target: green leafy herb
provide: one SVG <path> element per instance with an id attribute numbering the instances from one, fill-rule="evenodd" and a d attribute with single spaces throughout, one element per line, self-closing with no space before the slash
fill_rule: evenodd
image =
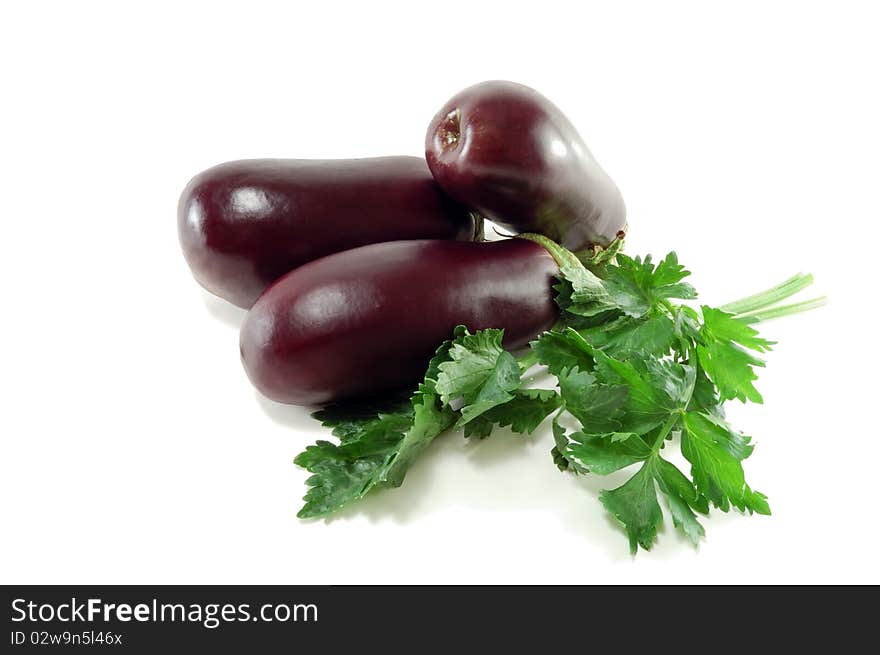
<path id="1" fill-rule="evenodd" d="M 538 339 L 530 343 L 532 350 L 536 355 L 540 363 L 546 365 L 550 373 L 557 375 L 566 369 L 576 366 L 586 370 L 592 368 L 593 363 L 591 347 L 579 333 L 572 329 L 561 332 L 552 331 L 546 332 Z"/>
<path id="2" fill-rule="evenodd" d="M 561 400 L 559 394 L 553 390 L 537 389 L 518 389 L 511 400 L 505 404 L 494 407 L 485 413 L 482 417 L 494 424 L 503 427 L 510 427 L 513 432 L 524 434 L 530 434 L 555 410 L 559 407 Z"/>
<path id="3" fill-rule="evenodd" d="M 635 353 L 660 357 L 669 353 L 675 344 L 676 335 L 673 320 L 665 314 L 658 313 L 637 318 L 623 316 L 608 324 L 583 330 L 584 339 L 613 356 L 619 356 L 628 353 Z"/>
<path id="4" fill-rule="evenodd" d="M 503 330 L 486 329 L 474 335 L 465 331 L 453 341 L 448 353 L 449 359 L 438 364 L 439 372 L 436 383 L 436 389 L 443 403 L 447 405 L 453 401 L 459 400 L 463 402 L 457 427 L 461 426 L 493 408 L 514 399 L 512 392 L 518 388 L 520 381 L 520 368 L 515 358 L 502 347 Z"/>
<path id="5" fill-rule="evenodd" d="M 413 410 L 411 418 L 411 424 L 396 447 L 396 450 L 382 475 L 381 482 L 397 487 L 401 485 L 408 469 L 412 463 L 430 442 L 452 424 L 455 415 L 449 409 L 440 405 L 436 396 L 432 394 L 417 394 L 413 402 Z"/>
<path id="6" fill-rule="evenodd" d="M 560 267 L 560 279 L 557 290 L 560 295 L 557 302 L 564 300 L 565 304 L 563 308 L 570 313 L 585 317 L 592 317 L 610 311 L 616 311 L 619 307 L 617 302 L 611 295 L 605 283 L 593 273 L 576 262 L 572 263 L 563 263 Z"/>
<path id="7" fill-rule="evenodd" d="M 357 437 L 339 445 L 326 441 L 319 441 L 295 458 L 295 463 L 303 467 L 313 474 L 307 481 L 309 489 L 305 497 L 305 505 L 297 515 L 302 518 L 310 518 L 328 515 L 352 501 L 362 497 L 373 487 L 382 481 L 383 473 L 401 441 L 406 424 L 405 417 L 395 416 L 393 420 L 380 422 Z"/>
<path id="8" fill-rule="evenodd" d="M 707 515 L 711 507 L 769 515 L 767 497 L 747 484 L 742 464 L 753 452 L 751 440 L 726 423 L 723 403 L 728 400 L 763 402 L 754 384 L 756 367 L 765 366 L 759 356 L 774 344 L 760 337 L 753 326 L 761 319 L 795 313 L 821 304 L 818 300 L 780 307 L 772 306 L 811 283 L 811 276 L 797 276 L 769 290 L 717 308 L 672 303 L 696 299 L 696 291 L 684 280 L 690 275 L 672 252 L 655 265 L 651 257 L 631 258 L 619 253 L 619 245 L 585 259 L 589 271 L 575 256 L 538 235 L 560 264 L 556 300 L 562 312 L 558 326 L 532 341 L 530 353 L 519 358 L 503 349 L 503 330 L 488 329 L 472 333 L 462 326 L 438 349 L 416 391 L 407 398 L 389 398 L 383 404 L 332 406 L 314 414 L 339 442 L 317 441 L 294 460 L 312 473 L 300 517 L 326 516 L 382 486 L 399 486 L 412 463 L 437 435 L 452 427 L 463 428 L 465 437 L 486 438 L 499 426 L 524 435 L 532 434 L 552 413 L 552 461 L 560 470 L 582 475 L 604 475 L 633 469 L 624 484 L 600 493 L 599 500 L 624 529 L 632 552 L 653 547 L 666 510 L 675 528 L 696 546 L 705 534 L 697 515 Z M 522 373 L 538 362 L 555 377 L 556 389 L 525 388 Z M 672 463 L 676 456 L 689 474 Z M 563 425 L 578 424 L 570 433 Z"/>
<path id="9" fill-rule="evenodd" d="M 753 449 L 748 438 L 732 430 L 726 423 L 707 414 L 686 412 L 682 416 L 684 428 L 681 445 L 682 453 L 691 464 L 692 477 L 699 492 L 721 510 L 727 511 L 731 505 L 742 511 L 752 511 L 762 514 L 770 514 L 770 509 L 763 494 L 751 490 L 746 483 L 741 462 L 751 454 Z"/>
<path id="10" fill-rule="evenodd" d="M 747 350 L 762 352 L 769 350 L 773 343 L 757 336 L 757 331 L 750 326 L 752 319 L 738 318 L 720 310 L 702 306 L 703 324 L 700 330 L 701 343 L 696 346 L 700 364 L 719 390 L 722 399 L 727 400 L 736 398 L 744 402 L 748 400 L 762 404 L 763 399 L 752 383 L 758 378 L 753 366 L 763 367 L 765 362 Z"/>
<path id="11" fill-rule="evenodd" d="M 616 489 L 600 492 L 600 501 L 613 516 L 625 526 L 631 551 L 634 555 L 638 546 L 649 550 L 655 541 L 658 527 L 662 521 L 663 517 L 656 493 L 652 462 L 646 462 L 633 477 Z"/>
<path id="12" fill-rule="evenodd" d="M 651 454 L 651 448 L 634 433 L 589 434 L 583 431 L 570 434 L 571 443 L 566 447 L 567 460 L 572 458 L 581 464 L 583 471 L 604 475 L 614 472 L 648 458 Z"/>
<path id="13" fill-rule="evenodd" d="M 650 255 L 643 260 L 639 257 L 633 258 L 620 254 L 617 258 L 617 265 L 608 267 L 605 285 L 618 308 L 625 314 L 636 318 L 644 316 L 664 301 L 671 298 L 684 299 L 696 298 L 696 292 L 692 286 L 681 281 L 691 274 L 679 264 L 675 252 L 668 254 L 666 258 L 655 266 Z"/>
<path id="14" fill-rule="evenodd" d="M 575 369 L 565 370 L 557 377 L 559 386 L 566 410 L 574 416 L 594 433 L 603 433 L 619 431 L 622 427 L 621 418 L 624 406 L 628 400 L 628 389 L 623 385 L 597 385 L 595 375 Z"/>
<path id="15" fill-rule="evenodd" d="M 396 402 L 372 407 L 368 405 L 333 406 L 313 414 L 341 440 L 339 444 L 321 440 L 297 456 L 293 461 L 313 474 L 306 482 L 309 488 L 304 498 L 305 504 L 298 514 L 301 519 L 326 516 L 366 494 L 376 486 L 400 486 L 411 463 L 433 439 L 454 423 L 455 413 L 441 403 L 436 391 L 436 377 L 441 363 L 449 359 L 451 345 L 464 338 L 466 331 L 457 330 L 454 339 L 441 345 L 429 365 L 425 379 L 407 403 Z"/>

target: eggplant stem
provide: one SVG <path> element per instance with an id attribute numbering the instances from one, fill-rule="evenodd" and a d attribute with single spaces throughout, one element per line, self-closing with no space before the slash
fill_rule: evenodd
<path id="1" fill-rule="evenodd" d="M 536 233 L 521 233 L 515 238 L 520 238 L 534 242 L 542 246 L 549 252 L 556 262 L 561 269 L 567 265 L 582 269 L 585 268 L 582 262 L 575 254 L 546 236 Z"/>

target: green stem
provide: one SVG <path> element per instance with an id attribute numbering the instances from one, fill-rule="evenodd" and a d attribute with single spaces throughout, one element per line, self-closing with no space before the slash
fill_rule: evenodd
<path id="1" fill-rule="evenodd" d="M 823 296 L 797 303 L 737 314 L 735 318 L 743 318 L 752 319 L 753 322 L 760 322 L 804 312 L 823 306 L 827 303 L 827 298 Z"/>
<path id="2" fill-rule="evenodd" d="M 470 212 L 474 225 L 474 230 L 473 241 L 477 242 L 481 242 L 485 241 L 485 220 L 483 216 L 476 212 Z"/>
<path id="3" fill-rule="evenodd" d="M 658 454 L 663 442 L 679 419 L 682 412 L 676 412 L 669 417 L 662 427 L 651 449 L 652 454 Z"/>
<path id="4" fill-rule="evenodd" d="M 532 241 L 544 247 L 553 257 L 559 267 L 570 265 L 579 268 L 585 268 L 580 260 L 570 251 L 542 234 L 534 233 L 522 233 L 515 237 Z"/>
<path id="5" fill-rule="evenodd" d="M 566 407 L 564 401 L 565 400 L 563 400 L 561 405 L 558 410 L 554 414 L 552 422 L 554 423 L 558 423 L 558 420 L 561 415 L 566 411 Z"/>
<path id="6" fill-rule="evenodd" d="M 760 310 L 775 304 L 797 293 L 813 283 L 813 275 L 798 274 L 771 288 L 764 291 L 721 306 L 720 309 L 726 312 L 737 315 Z"/>

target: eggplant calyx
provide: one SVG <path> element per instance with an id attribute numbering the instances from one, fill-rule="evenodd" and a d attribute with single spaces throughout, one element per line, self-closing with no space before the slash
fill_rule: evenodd
<path id="1" fill-rule="evenodd" d="M 608 263 L 615 263 L 617 254 L 623 250 L 625 244 L 626 230 L 621 230 L 610 244 L 606 247 L 597 244 L 574 254 L 585 266 L 591 268 L 596 268 Z"/>

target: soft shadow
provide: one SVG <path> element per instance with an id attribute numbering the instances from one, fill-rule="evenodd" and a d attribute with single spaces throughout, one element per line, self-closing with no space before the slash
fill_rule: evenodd
<path id="1" fill-rule="evenodd" d="M 388 519 L 404 525 L 433 511 L 443 510 L 451 506 L 459 505 L 506 511 L 517 511 L 520 507 L 509 491 L 517 487 L 516 482 L 508 478 L 511 486 L 507 489 L 481 477 L 479 488 L 456 485 L 452 480 L 438 478 L 438 467 L 448 476 L 451 466 L 437 466 L 441 460 L 458 460 L 453 466 L 475 464 L 478 469 L 490 469 L 509 464 L 509 460 L 525 456 L 525 450 L 531 446 L 529 440 L 506 429 L 496 429 L 488 440 L 464 439 L 462 431 L 450 431 L 436 438 L 411 466 L 401 487 L 375 490 L 359 501 L 345 508 L 332 517 L 324 520 L 328 523 L 364 515 L 372 524 Z"/>
<path id="2" fill-rule="evenodd" d="M 238 307 L 229 302 L 218 297 L 205 290 L 202 290 L 202 299 L 209 314 L 215 319 L 238 330 L 247 314 L 247 310 Z"/>
<path id="3" fill-rule="evenodd" d="M 500 465 L 504 465 L 510 460 L 524 456 L 524 452 L 536 446 L 537 438 L 512 432 L 509 428 L 502 428 L 496 427 L 490 436 L 484 439 L 471 438 L 466 440 L 460 450 L 467 456 L 468 461 L 480 469 L 489 469 Z M 547 445 L 548 458 L 551 445 Z M 461 433 L 457 435 L 462 438 Z"/>
<path id="4" fill-rule="evenodd" d="M 306 407 L 275 402 L 267 398 L 255 390 L 254 395 L 257 402 L 266 415 L 274 422 L 285 427 L 308 431 L 321 430 L 320 424 L 315 419 L 311 418 L 311 413 L 318 409 L 314 407 Z"/>
<path id="5" fill-rule="evenodd" d="M 555 516 L 568 532 L 601 548 L 609 561 L 620 562 L 644 560 L 669 561 L 697 551 L 686 537 L 672 525 L 668 509 L 661 498 L 665 518 L 658 530 L 658 538 L 650 553 L 640 549 L 635 556 L 630 555 L 627 536 L 622 526 L 602 506 L 598 496 L 602 490 L 616 488 L 628 480 L 635 470 L 627 469 L 607 476 L 570 474 L 557 471 L 549 455 L 553 440 L 545 427 L 535 435 L 527 437 L 499 428 L 486 440 L 464 440 L 460 432 L 448 433 L 434 442 L 410 471 L 402 487 L 375 492 L 341 512 L 337 518 L 346 519 L 362 515 L 372 522 L 390 520 L 404 524 L 430 513 L 456 506 L 466 506 L 488 511 L 509 513 L 513 517 L 524 511 L 537 511 Z M 453 467 L 473 465 L 482 471 L 479 477 L 461 487 L 446 478 Z M 437 466 L 441 457 L 456 460 L 447 466 Z M 707 517 L 699 517 L 707 532 L 711 532 Z M 523 471 L 520 476 L 510 474 L 510 468 Z"/>
<path id="6" fill-rule="evenodd" d="M 554 516 L 567 531 L 601 548 L 609 561 L 620 562 L 648 559 L 663 561 L 679 558 L 683 552 L 697 553 L 691 543 L 672 526 L 667 508 L 661 498 L 665 519 L 658 532 L 658 539 L 650 553 L 640 550 L 635 557 L 630 555 L 627 538 L 622 526 L 602 507 L 598 497 L 601 490 L 617 488 L 633 475 L 634 469 L 628 469 L 606 476 L 560 473 L 553 464 L 549 452 L 553 444 L 548 425 L 544 425 L 533 435 L 526 437 L 498 427 L 487 440 L 464 439 L 461 431 L 446 432 L 430 444 L 409 470 L 401 487 L 373 490 L 368 495 L 327 518 L 317 520 L 329 525 L 363 517 L 375 524 L 387 521 L 405 525 L 457 506 L 487 511 L 508 513 L 514 521 L 520 513 L 534 511 Z M 264 407 L 277 421 L 300 426 L 308 417 L 308 411 L 262 400 Z M 708 532 L 712 532 L 705 517 L 699 517 Z M 462 476 L 451 479 L 456 470 L 463 471 Z"/>

